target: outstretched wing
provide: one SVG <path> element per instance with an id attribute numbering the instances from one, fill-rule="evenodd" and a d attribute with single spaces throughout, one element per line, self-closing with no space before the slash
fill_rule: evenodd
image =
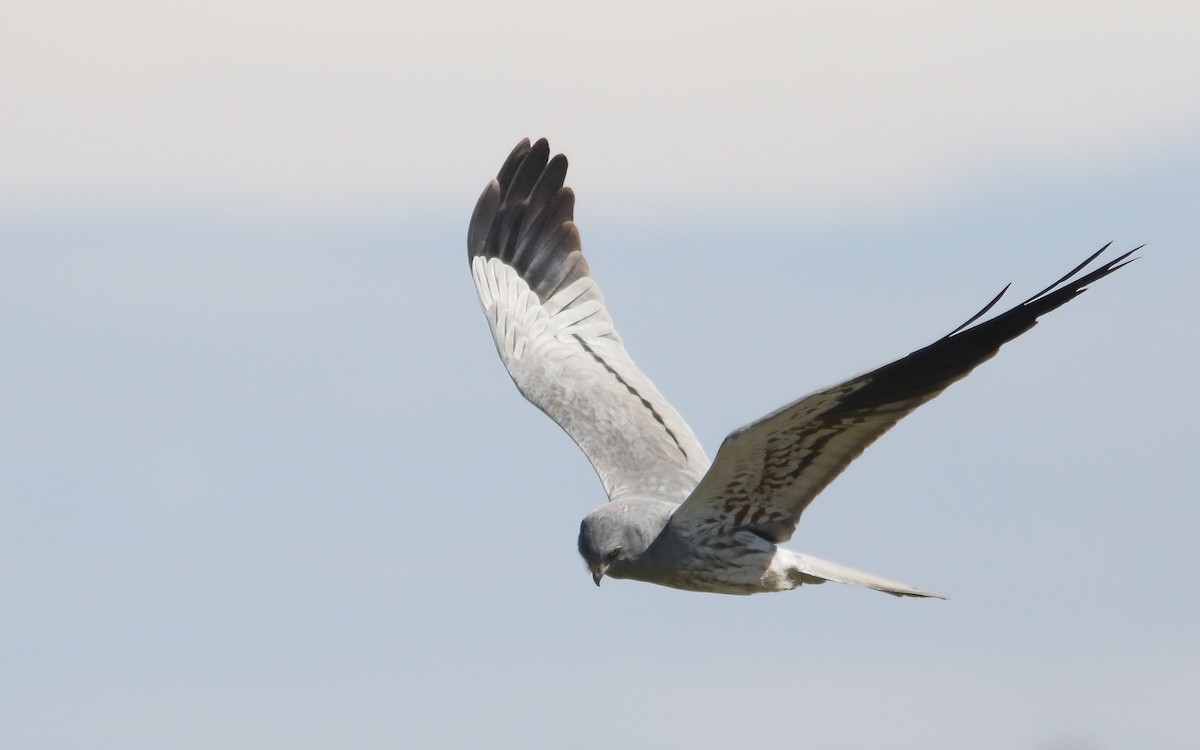
<path id="1" fill-rule="evenodd" d="M 675 511 L 671 522 L 687 528 L 717 531 L 744 528 L 777 543 L 790 538 L 801 515 L 810 502 L 866 448 L 900 420 L 998 352 L 1000 346 L 1032 328 L 1039 317 L 1067 303 L 1095 281 L 1126 265 L 1133 250 L 1083 275 L 1076 276 L 1107 248 L 1108 244 L 1055 283 L 1007 312 L 972 326 L 998 302 L 1004 290 L 971 319 L 940 340 L 897 361 L 833 387 L 816 392 L 730 434 L 722 444 L 714 463 L 690 497 Z"/>
<path id="2" fill-rule="evenodd" d="M 630 494 L 659 496 L 679 502 L 690 493 L 708 466 L 708 460 L 690 428 L 628 356 L 582 254 L 579 232 L 573 222 L 574 192 L 563 186 L 568 162 L 562 154 L 550 159 L 548 143 L 543 139 L 531 146 L 527 139 L 518 144 L 479 199 L 468 232 L 468 254 L 473 278 L 502 361 L 522 394 L 560 425 L 587 455 L 612 500 Z"/>

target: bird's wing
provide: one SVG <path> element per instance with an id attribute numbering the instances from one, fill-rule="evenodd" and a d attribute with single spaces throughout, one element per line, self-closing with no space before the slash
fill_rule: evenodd
<path id="1" fill-rule="evenodd" d="M 709 465 L 708 459 L 688 425 L 629 358 L 581 252 L 580 235 L 573 221 L 574 193 L 563 185 L 568 163 L 562 154 L 550 159 L 547 141 L 521 141 L 478 200 L 468 232 L 468 255 L 474 282 L 502 361 L 522 394 L 554 420 L 573 438 L 594 466 L 611 499 L 631 494 L 660 496 L 678 502 L 688 495 Z"/>
<path id="2" fill-rule="evenodd" d="M 812 500 L 866 448 L 901 419 L 996 354 L 1000 346 L 1034 327 L 1038 318 L 1074 298 L 1090 284 L 1126 264 L 1133 250 L 1082 275 L 1078 274 L 1106 249 L 1107 245 L 1052 285 L 1004 313 L 972 326 L 998 302 L 1003 291 L 971 319 L 940 340 L 901 359 L 843 383 L 812 394 L 728 435 L 711 467 L 692 494 L 673 514 L 672 523 L 683 529 L 714 531 L 746 529 L 777 543 L 790 538 L 802 513 Z"/>

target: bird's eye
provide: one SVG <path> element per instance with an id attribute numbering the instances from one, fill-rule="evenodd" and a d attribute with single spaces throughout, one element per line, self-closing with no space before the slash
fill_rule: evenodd
<path id="1" fill-rule="evenodd" d="M 615 547 L 607 554 L 606 558 L 610 561 L 616 560 L 619 556 L 621 552 L 621 547 Z"/>

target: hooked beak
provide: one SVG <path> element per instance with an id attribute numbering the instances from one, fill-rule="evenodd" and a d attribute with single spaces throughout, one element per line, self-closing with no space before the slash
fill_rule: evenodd
<path id="1" fill-rule="evenodd" d="M 600 586 L 602 578 L 603 578 L 608 568 L 608 565 L 598 565 L 600 566 L 591 567 L 592 577 L 596 586 Z"/>

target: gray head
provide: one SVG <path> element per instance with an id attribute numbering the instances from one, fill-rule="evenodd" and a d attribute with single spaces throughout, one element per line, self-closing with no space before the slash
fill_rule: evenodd
<path id="1" fill-rule="evenodd" d="M 583 519 L 578 540 L 579 552 L 586 562 L 596 584 L 611 570 L 614 577 L 623 577 L 623 569 L 636 561 L 658 536 L 667 522 L 674 505 L 653 501 L 637 502 L 612 501 L 597 509 Z"/>

